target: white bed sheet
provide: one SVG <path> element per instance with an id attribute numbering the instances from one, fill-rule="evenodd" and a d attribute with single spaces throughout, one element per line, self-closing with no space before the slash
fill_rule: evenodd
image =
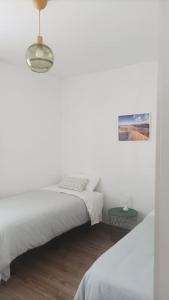
<path id="1" fill-rule="evenodd" d="M 74 300 L 153 300 L 153 276 L 154 254 L 154 216 L 149 216 L 131 232 L 114 246 L 100 257 L 87 272 L 82 280 L 77 292 Z"/>
<path id="2" fill-rule="evenodd" d="M 37 247 L 44 244 L 59 235 L 71 229 L 86 223 L 90 218 L 85 202 L 77 196 L 70 195 L 54 191 L 44 190 L 40 190 L 29 193 L 27 193 L 0 200 L 0 279 L 6 279 L 10 276 L 9 271 L 9 265 L 16 257 L 30 249 Z"/>

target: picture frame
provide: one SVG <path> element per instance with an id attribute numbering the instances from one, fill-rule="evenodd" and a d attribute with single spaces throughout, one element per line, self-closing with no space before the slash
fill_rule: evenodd
<path id="1" fill-rule="evenodd" d="M 149 140 L 150 136 L 150 113 L 144 113 L 140 114 L 122 115 L 118 117 L 118 133 L 119 141 L 145 141 Z"/>

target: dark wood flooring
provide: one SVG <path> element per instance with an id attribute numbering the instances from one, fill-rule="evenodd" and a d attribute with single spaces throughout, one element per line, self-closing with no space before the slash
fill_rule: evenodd
<path id="1" fill-rule="evenodd" d="M 75 293 L 84 274 L 97 258 L 117 241 L 121 237 L 120 234 L 114 235 L 114 239 L 110 238 L 110 228 L 108 225 L 100 224 L 87 230 L 81 229 L 70 232 L 56 240 L 40 248 L 30 251 L 17 259 L 12 265 L 12 275 L 9 281 L 0 285 L 0 300 L 73 300 Z"/>

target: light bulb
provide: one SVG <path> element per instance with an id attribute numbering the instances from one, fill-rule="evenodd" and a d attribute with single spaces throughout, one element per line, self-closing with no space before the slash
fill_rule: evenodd
<path id="1" fill-rule="evenodd" d="M 41 48 L 39 47 L 38 47 L 35 54 L 37 56 L 35 57 L 42 58 L 43 56 L 43 52 Z"/>

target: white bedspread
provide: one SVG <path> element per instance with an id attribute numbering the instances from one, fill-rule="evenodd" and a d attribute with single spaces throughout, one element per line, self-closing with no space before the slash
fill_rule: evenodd
<path id="1" fill-rule="evenodd" d="M 31 192 L 0 200 L 0 279 L 7 279 L 9 272 L 9 266 L 13 259 L 28 250 L 44 244 L 59 235 L 71 229 L 86 223 L 89 219 L 89 214 L 85 202 L 77 196 L 70 195 L 54 191 L 40 190 L 39 191 Z"/>
<path id="2" fill-rule="evenodd" d="M 129 234 L 99 258 L 84 276 L 75 297 L 75 300 L 153 300 L 153 276 L 154 254 L 154 220 L 153 216 L 148 217 Z"/>
<path id="3" fill-rule="evenodd" d="M 102 217 L 103 201 L 103 194 L 95 191 L 94 192 L 86 191 L 80 192 L 72 190 L 64 189 L 58 187 L 57 185 L 52 185 L 54 186 L 51 186 L 44 188 L 44 190 L 55 191 L 59 193 L 70 194 L 68 195 L 73 195 L 81 199 L 85 202 L 87 209 L 88 210 L 91 222 L 91 225 L 94 225 L 102 221 Z"/>

